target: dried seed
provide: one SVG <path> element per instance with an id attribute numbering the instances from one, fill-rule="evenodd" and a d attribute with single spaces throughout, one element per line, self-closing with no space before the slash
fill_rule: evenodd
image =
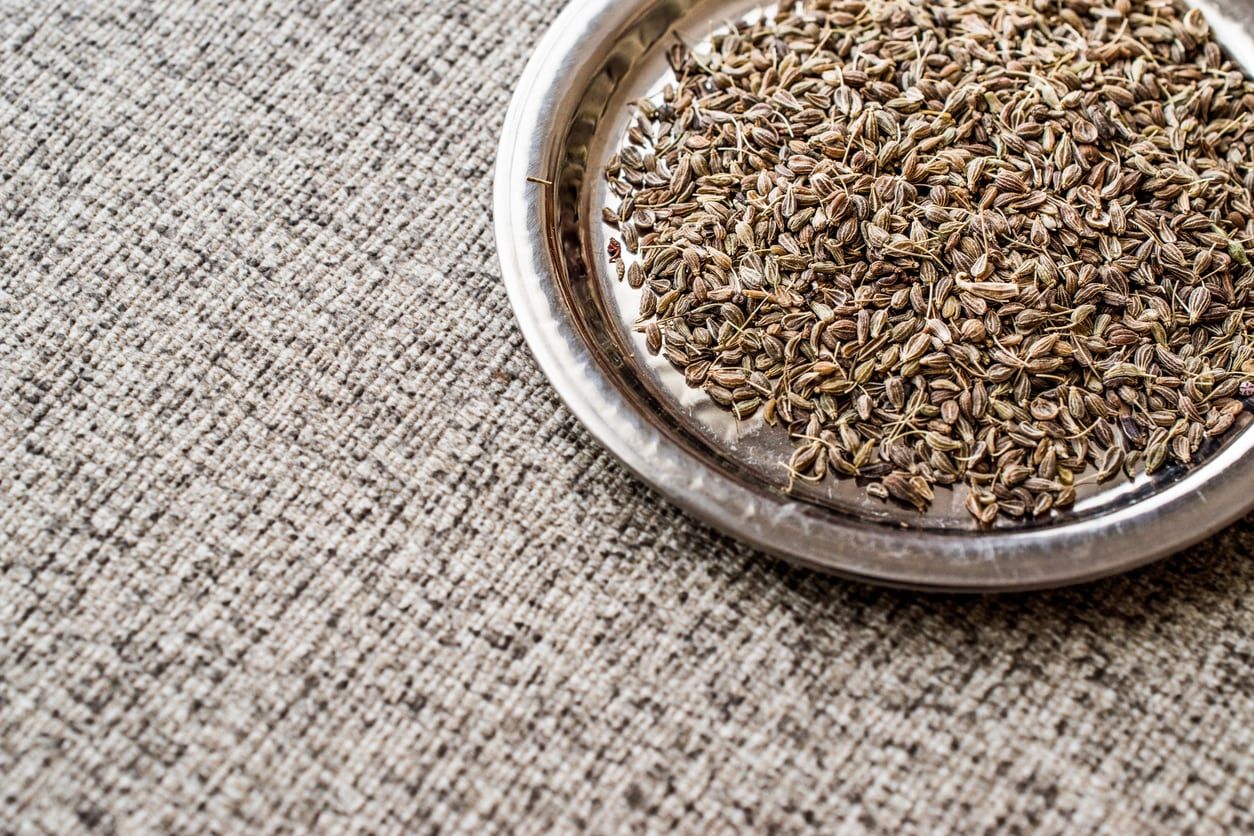
<path id="1" fill-rule="evenodd" d="M 795 6 L 717 31 L 700 58 L 677 44 L 667 54 L 676 78 L 657 96 L 636 103 L 624 141 L 603 172 L 616 205 L 600 213 L 616 236 L 606 246 L 613 273 L 637 293 L 644 344 L 741 421 L 757 413 L 793 438 L 792 478 L 867 477 L 867 494 L 926 510 L 938 485 L 967 490 L 965 509 L 980 526 L 1004 517 L 1043 516 L 1075 502 L 1075 484 L 1195 461 L 1204 440 L 1229 431 L 1254 394 L 1254 280 L 1249 276 L 1254 177 L 1247 164 L 1254 125 L 1254 86 L 1229 66 L 1198 13 L 1146 0 L 1119 0 L 1111 7 L 966 5 L 942 15 L 802 0 Z"/>

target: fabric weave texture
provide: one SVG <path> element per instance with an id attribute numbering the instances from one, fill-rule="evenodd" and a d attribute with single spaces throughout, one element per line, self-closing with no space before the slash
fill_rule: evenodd
<path id="1" fill-rule="evenodd" d="M 632 478 L 590 439 L 550 389 L 519 336 L 499 275 L 490 221 L 495 144 L 515 80 L 561 2 L 41 2 L 0 0 L 0 823 L 16 832 L 628 832 L 1254 832 L 1254 521 L 1248 519 L 1189 552 L 1125 577 L 1052 593 L 969 599 L 878 590 L 790 568 L 698 525 Z"/>

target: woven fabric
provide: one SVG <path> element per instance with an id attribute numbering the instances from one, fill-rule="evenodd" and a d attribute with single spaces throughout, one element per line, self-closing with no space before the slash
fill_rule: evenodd
<path id="1" fill-rule="evenodd" d="M 523 346 L 500 280 L 490 223 L 494 145 L 515 79 L 559 4 L 554 0 L 481 3 L 15 2 L 0 3 L 0 822 L 27 832 L 542 831 L 1151 832 L 1254 831 L 1254 521 L 1248 520 L 1184 555 L 1127 577 L 1051 594 L 972 599 L 881 591 L 791 569 L 690 521 L 615 465 L 561 405 Z"/>

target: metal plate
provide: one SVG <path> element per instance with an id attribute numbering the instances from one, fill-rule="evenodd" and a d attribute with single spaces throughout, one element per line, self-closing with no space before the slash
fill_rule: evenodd
<path id="1" fill-rule="evenodd" d="M 524 335 L 538 361 L 564 400 L 596 438 L 645 481 L 686 510 L 746 542 L 805 565 L 871 581 L 911 587 L 976 591 L 1049 587 L 1096 578 L 1139 566 L 1202 539 L 1254 508 L 1254 431 L 1249 414 L 1192 469 L 1167 468 L 1151 477 L 1085 489 L 1072 509 L 1034 522 L 1001 522 L 993 530 L 979 531 L 961 507 L 962 490 L 939 492 L 933 508 L 923 515 L 869 498 L 853 481 L 829 479 L 817 486 L 790 486 L 784 464 L 792 447 L 785 433 L 755 419 L 739 424 L 661 359 L 649 356 L 632 326 L 637 294 L 615 280 L 604 253 L 609 233 L 600 220 L 600 207 L 613 204 L 600 172 L 625 132 L 630 101 L 657 89 L 670 74 L 663 54 L 676 35 L 698 44 L 728 21 L 759 13 L 760 5 L 742 0 L 575 0 L 553 25 L 520 79 L 503 131 L 496 174 L 495 222 L 504 278 Z M 1231 55 L 1248 69 L 1254 54 L 1254 0 L 1199 3 Z"/>

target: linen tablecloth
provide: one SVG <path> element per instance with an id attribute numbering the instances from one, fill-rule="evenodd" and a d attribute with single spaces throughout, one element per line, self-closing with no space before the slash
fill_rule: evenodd
<path id="1" fill-rule="evenodd" d="M 978 599 L 888 592 L 792 569 L 729 541 L 670 507 L 598 449 L 549 388 L 520 339 L 500 280 L 490 219 L 494 146 L 514 82 L 560 2 L 9 2 L 0 5 L 0 817 L 16 831 L 642 831 L 1049 832 L 1249 832 L 1254 826 L 1254 523 L 1248 520 L 1183 555 L 1132 575 L 1062 592 Z"/>

